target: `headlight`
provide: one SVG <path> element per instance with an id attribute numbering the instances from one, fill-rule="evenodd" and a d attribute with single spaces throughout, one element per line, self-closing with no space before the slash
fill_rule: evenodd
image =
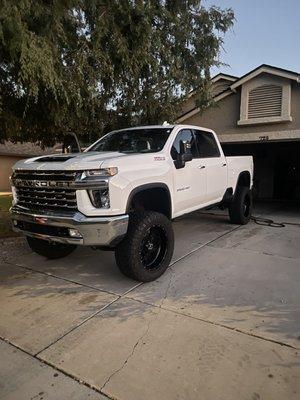
<path id="1" fill-rule="evenodd" d="M 87 170 L 80 173 L 80 180 L 91 179 L 95 179 L 105 177 L 110 177 L 116 175 L 118 172 L 118 168 L 116 167 L 108 167 L 110 168 L 91 170 Z"/>
<path id="2" fill-rule="evenodd" d="M 78 173 L 76 179 L 76 185 L 82 189 L 86 189 L 92 204 L 95 208 L 110 208 L 109 187 L 109 183 L 107 178 L 114 176 L 118 173 L 118 167 L 110 167 L 104 169 L 86 170 Z"/>
<path id="3" fill-rule="evenodd" d="M 88 190 L 88 192 L 91 202 L 95 208 L 109 208 L 110 206 L 109 190 L 107 189 L 94 189 L 92 190 Z"/>

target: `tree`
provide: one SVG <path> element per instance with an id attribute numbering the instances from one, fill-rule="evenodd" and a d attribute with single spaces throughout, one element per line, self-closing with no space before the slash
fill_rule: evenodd
<path id="1" fill-rule="evenodd" d="M 233 24 L 234 16 L 232 9 L 222 10 L 216 7 L 204 8 L 198 0 L 68 0 L 61 1 L 48 0 L 0 0 L 0 139 L 41 141 L 45 144 L 51 144 L 65 132 L 72 131 L 80 135 L 90 134 L 95 137 L 112 128 L 138 124 L 159 123 L 165 120 L 174 121 L 180 101 L 195 87 L 199 105 L 203 108 L 209 104 L 209 71 L 212 66 L 221 64 L 218 59 L 224 35 Z"/>

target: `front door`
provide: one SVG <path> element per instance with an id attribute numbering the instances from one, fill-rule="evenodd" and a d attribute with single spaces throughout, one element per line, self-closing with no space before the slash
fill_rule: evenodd
<path id="1" fill-rule="evenodd" d="M 222 200 L 227 186 L 227 166 L 226 159 L 212 132 L 198 130 L 194 130 L 194 133 L 201 163 L 205 168 L 207 175 L 207 182 L 206 203 L 216 203 Z"/>
<path id="2" fill-rule="evenodd" d="M 206 194 L 206 171 L 198 157 L 197 148 L 193 132 L 189 129 L 182 129 L 177 135 L 172 146 L 171 155 L 174 161 L 177 159 L 177 156 L 180 152 L 180 141 L 186 142 L 190 142 L 193 159 L 185 164 L 184 168 L 177 169 L 174 164 L 174 171 L 173 175 L 174 183 L 174 211 L 175 215 L 184 213 L 189 210 L 195 209 L 201 206 L 205 202 Z"/>

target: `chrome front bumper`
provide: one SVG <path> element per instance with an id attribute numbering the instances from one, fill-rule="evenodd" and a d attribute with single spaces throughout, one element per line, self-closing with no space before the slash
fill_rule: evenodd
<path id="1" fill-rule="evenodd" d="M 10 211 L 13 224 L 13 228 L 16 232 L 20 232 L 26 235 L 46 240 L 63 243 L 80 245 L 95 246 L 106 246 L 111 247 L 120 240 L 127 232 L 129 216 L 127 214 L 119 216 L 105 217 L 87 217 L 78 211 L 73 213 L 50 213 L 45 214 L 35 213 L 28 210 L 24 210 L 17 206 L 13 206 Z M 68 233 L 70 229 L 76 229 L 79 233 L 78 237 L 71 237 Z"/>

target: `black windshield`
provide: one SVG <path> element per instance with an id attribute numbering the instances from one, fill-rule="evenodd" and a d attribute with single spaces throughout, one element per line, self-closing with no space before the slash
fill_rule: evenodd
<path id="1" fill-rule="evenodd" d="M 162 150 L 171 132 L 172 128 L 142 128 L 138 129 L 133 129 L 111 132 L 101 139 L 93 146 L 88 151 L 113 151 L 125 153 L 148 153 L 157 152 Z"/>

